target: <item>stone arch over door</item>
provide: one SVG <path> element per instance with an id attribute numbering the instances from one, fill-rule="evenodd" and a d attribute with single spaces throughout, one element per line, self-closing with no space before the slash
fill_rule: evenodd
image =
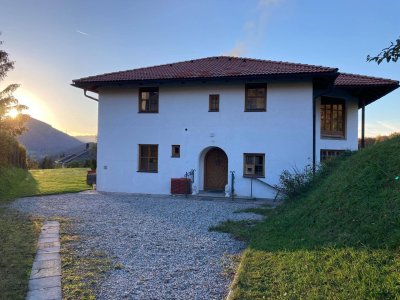
<path id="1" fill-rule="evenodd" d="M 212 147 L 206 152 L 204 159 L 204 190 L 209 191 L 224 191 L 225 187 L 228 182 L 228 158 L 225 152 L 220 148 L 216 147 Z"/>

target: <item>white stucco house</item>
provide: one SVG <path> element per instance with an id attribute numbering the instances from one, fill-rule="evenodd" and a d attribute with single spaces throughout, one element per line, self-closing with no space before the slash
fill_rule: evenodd
<path id="1" fill-rule="evenodd" d="M 364 135 L 365 107 L 398 87 L 400 82 L 386 79 L 341 73 L 335 68 L 292 63 L 233 57 L 219 56 L 105 74 L 73 80 L 73 86 L 98 94 L 98 98 L 89 97 L 98 101 L 99 108 L 98 125 L 98 148 L 97 189 L 101 191 L 158 194 L 169 194 L 171 190 L 171 178 L 182 178 L 187 171 L 194 170 L 194 190 L 219 192 L 231 185 L 232 171 L 235 175 L 234 190 L 236 195 L 263 198 L 273 198 L 277 194 L 273 186 L 279 182 L 279 176 L 284 169 L 300 168 L 315 164 L 344 150 L 358 150 L 358 110 L 362 109 L 362 139 Z"/>

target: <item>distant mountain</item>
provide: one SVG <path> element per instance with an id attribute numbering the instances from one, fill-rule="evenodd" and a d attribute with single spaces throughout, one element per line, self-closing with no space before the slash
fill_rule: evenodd
<path id="1" fill-rule="evenodd" d="M 21 135 L 18 139 L 26 148 L 30 156 L 37 159 L 40 159 L 47 155 L 51 156 L 55 156 L 74 148 L 79 148 L 84 146 L 84 143 L 73 137 L 69 136 L 69 135 L 54 128 L 46 123 L 33 118 L 30 118 L 26 124 L 28 131 Z"/>
<path id="2" fill-rule="evenodd" d="M 80 136 L 75 136 L 73 137 L 84 143 L 94 143 L 98 142 L 95 140 L 97 140 L 96 135 L 84 135 Z"/>

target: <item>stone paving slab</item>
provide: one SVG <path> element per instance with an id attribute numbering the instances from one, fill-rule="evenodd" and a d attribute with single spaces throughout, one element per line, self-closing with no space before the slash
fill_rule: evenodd
<path id="1" fill-rule="evenodd" d="M 61 286 L 59 287 L 53 287 L 42 289 L 33 290 L 29 290 L 27 295 L 26 300 L 60 300 L 62 299 Z"/>
<path id="2" fill-rule="evenodd" d="M 58 239 L 59 241 L 58 235 L 55 235 L 50 237 L 42 235 L 39 239 L 38 242 L 40 244 L 47 243 L 58 242 Z"/>
<path id="3" fill-rule="evenodd" d="M 36 270 L 52 268 L 61 268 L 61 263 L 59 259 L 54 259 L 50 260 L 38 260 L 33 263 L 33 265 L 32 270 Z"/>
<path id="4" fill-rule="evenodd" d="M 52 277 L 48 277 L 35 279 L 31 279 L 29 282 L 29 290 L 37 290 L 46 288 L 57 287 L 61 287 L 61 276 L 54 276 Z"/>
<path id="5" fill-rule="evenodd" d="M 49 267 L 51 268 L 32 270 L 31 274 L 30 279 L 37 279 L 47 277 L 61 276 L 61 268 Z"/>
<path id="6" fill-rule="evenodd" d="M 29 287 L 26 299 L 29 300 L 62 300 L 61 283 L 61 265 L 60 252 L 59 229 L 59 222 L 55 221 L 46 221 L 42 227 L 42 228 L 38 243 L 38 247 L 35 259 L 33 264 L 29 282 Z"/>
<path id="7" fill-rule="evenodd" d="M 60 259 L 60 254 L 58 253 L 37 253 L 35 259 L 35 261 L 42 261 L 49 260 Z"/>

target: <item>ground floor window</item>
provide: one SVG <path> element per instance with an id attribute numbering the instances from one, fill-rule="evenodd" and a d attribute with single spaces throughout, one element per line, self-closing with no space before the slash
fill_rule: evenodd
<path id="1" fill-rule="evenodd" d="M 158 170 L 158 145 L 148 144 L 143 144 L 139 145 L 139 171 L 142 172 L 157 172 Z"/>
<path id="2" fill-rule="evenodd" d="M 342 153 L 343 155 L 344 150 L 339 150 L 325 149 L 321 149 L 320 152 L 320 161 L 323 162 L 333 158 L 341 155 Z"/>
<path id="3" fill-rule="evenodd" d="M 264 177 L 265 175 L 265 154 L 255 153 L 245 153 L 244 156 L 244 165 L 243 176 L 248 177 Z"/>

